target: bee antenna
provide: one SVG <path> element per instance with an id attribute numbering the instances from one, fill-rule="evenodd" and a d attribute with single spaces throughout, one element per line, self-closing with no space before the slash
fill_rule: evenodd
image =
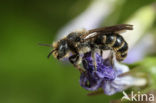
<path id="1" fill-rule="evenodd" d="M 52 45 L 50 44 L 42 44 L 38 43 L 38 45 L 43 46 L 52 47 Z"/>
<path id="2" fill-rule="evenodd" d="M 48 54 L 47 58 L 49 59 L 51 55 L 55 50 L 53 50 Z"/>

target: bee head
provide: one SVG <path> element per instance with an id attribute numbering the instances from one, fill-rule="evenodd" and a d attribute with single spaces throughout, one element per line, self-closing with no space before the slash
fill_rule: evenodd
<path id="1" fill-rule="evenodd" d="M 66 53 L 67 55 L 68 49 L 68 45 L 66 40 L 65 39 L 61 40 L 55 43 L 53 43 L 53 48 L 55 49 L 51 51 L 53 52 L 49 53 L 48 58 L 52 53 L 53 55 L 53 56 L 59 60 L 60 59 L 64 57 L 65 57 Z"/>

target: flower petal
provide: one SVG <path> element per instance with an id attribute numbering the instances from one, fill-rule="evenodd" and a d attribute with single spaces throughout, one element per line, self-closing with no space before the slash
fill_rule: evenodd
<path id="1" fill-rule="evenodd" d="M 102 80 L 99 79 L 94 76 L 94 74 L 87 71 L 87 72 L 82 73 L 80 77 L 80 85 L 87 90 L 94 91 L 98 89 L 100 87 Z"/>

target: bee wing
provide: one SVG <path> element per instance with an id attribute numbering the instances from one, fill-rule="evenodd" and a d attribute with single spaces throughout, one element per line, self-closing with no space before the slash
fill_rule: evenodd
<path id="1" fill-rule="evenodd" d="M 123 30 L 133 30 L 133 25 L 127 24 L 121 24 L 113 26 L 112 26 L 100 28 L 89 30 L 89 33 L 98 32 L 105 32 L 103 33 L 107 32 L 105 33 L 110 32 L 119 32 Z"/>
<path id="2" fill-rule="evenodd" d="M 95 29 L 89 30 L 87 34 L 83 35 L 83 38 L 86 39 L 92 38 L 96 36 L 101 34 L 102 32 L 102 34 L 107 33 L 120 33 L 127 30 L 133 30 L 133 25 L 127 24 L 121 24 L 113 26 L 99 28 Z"/>

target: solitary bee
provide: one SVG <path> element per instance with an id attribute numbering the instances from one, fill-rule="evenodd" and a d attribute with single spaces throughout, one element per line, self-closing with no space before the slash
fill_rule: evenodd
<path id="1" fill-rule="evenodd" d="M 133 30 L 133 26 L 128 24 L 120 24 L 114 26 L 99 28 L 86 31 L 88 30 L 86 30 L 74 32 L 72 32 L 65 37 L 56 42 L 53 43 L 53 49 L 49 54 L 48 56 L 49 58 L 52 53 L 53 55 L 53 56 L 59 60 L 64 58 L 68 57 L 70 62 L 81 72 L 84 70 L 80 67 L 82 56 L 79 55 L 84 54 L 90 52 L 94 55 L 95 49 L 99 49 L 100 51 L 107 50 L 111 50 L 115 53 L 117 61 L 123 61 L 126 56 L 127 56 L 128 46 L 127 42 L 124 39 L 120 34 L 121 31 L 128 30 Z M 102 51 L 101 54 L 102 56 Z M 92 57 L 94 58 L 94 56 Z M 70 54 L 72 55 L 69 55 Z"/>

